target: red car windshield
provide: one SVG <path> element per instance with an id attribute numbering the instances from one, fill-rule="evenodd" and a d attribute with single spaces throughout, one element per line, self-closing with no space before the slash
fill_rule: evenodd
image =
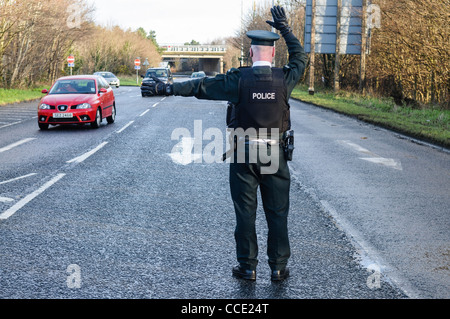
<path id="1" fill-rule="evenodd" d="M 94 80 L 80 79 L 78 80 L 61 80 L 56 82 L 49 93 L 50 94 L 96 94 L 96 88 Z"/>

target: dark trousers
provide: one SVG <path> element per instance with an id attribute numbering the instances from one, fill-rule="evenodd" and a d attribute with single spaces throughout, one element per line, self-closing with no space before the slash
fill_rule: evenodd
<path id="1" fill-rule="evenodd" d="M 237 260 L 241 266 L 247 269 L 255 270 L 258 263 L 258 251 L 257 238 L 255 226 L 257 205 L 257 191 L 259 186 L 268 227 L 267 252 L 269 265 L 272 270 L 282 270 L 286 265 L 290 256 L 290 248 L 288 234 L 288 217 L 289 207 L 290 173 L 288 165 L 280 148 L 279 157 L 279 168 L 276 173 L 267 175 L 261 174 L 261 169 L 262 165 L 259 161 L 256 163 L 237 163 L 236 162 L 230 164 L 230 182 L 231 194 L 235 209 L 236 217 L 236 226 L 235 233 Z"/>

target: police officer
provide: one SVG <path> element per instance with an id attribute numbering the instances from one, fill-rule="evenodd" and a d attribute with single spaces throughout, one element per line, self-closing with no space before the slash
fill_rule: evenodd
<path id="1" fill-rule="evenodd" d="M 232 269 L 233 276 L 241 279 L 256 280 L 256 270 L 258 262 L 258 250 L 255 226 L 257 203 L 257 189 L 260 188 L 262 200 L 268 226 L 267 255 L 273 281 L 282 281 L 290 275 L 287 265 L 290 254 L 288 231 L 289 193 L 290 189 L 290 173 L 283 147 L 282 135 L 290 129 L 289 105 L 288 101 L 292 91 L 303 75 L 306 63 L 306 55 L 302 46 L 289 27 L 284 9 L 276 6 L 271 9 L 273 21 L 267 21 L 268 24 L 278 30 L 284 39 L 289 50 L 289 63 L 281 69 L 271 67 L 275 52 L 274 43 L 281 37 L 273 32 L 257 30 L 248 32 L 247 36 L 252 40 L 250 52 L 253 62 L 252 68 L 232 69 L 225 74 L 220 74 L 213 78 L 204 78 L 167 85 L 159 81 L 155 88 L 155 95 L 195 96 L 199 99 L 218 100 L 228 101 L 233 109 L 227 123 L 233 128 L 247 130 L 253 127 L 257 132 L 256 136 L 243 136 L 244 152 L 248 153 L 252 147 L 260 145 L 270 154 L 277 157 L 278 169 L 270 174 L 263 174 L 262 169 L 268 165 L 260 160 L 250 161 L 247 153 L 244 161 L 238 161 L 236 153 L 230 167 L 230 187 L 237 220 L 235 234 L 237 259 L 240 264 Z M 277 136 L 259 136 L 262 129 L 279 132 Z"/>

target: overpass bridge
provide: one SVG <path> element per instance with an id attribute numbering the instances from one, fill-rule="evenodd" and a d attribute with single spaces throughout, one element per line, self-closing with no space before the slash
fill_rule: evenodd
<path id="1" fill-rule="evenodd" d="M 224 73 L 223 58 L 227 50 L 227 45 L 190 45 L 168 44 L 159 45 L 163 50 L 162 57 L 165 62 L 173 62 L 177 59 L 199 59 L 199 69 L 207 73 Z"/>

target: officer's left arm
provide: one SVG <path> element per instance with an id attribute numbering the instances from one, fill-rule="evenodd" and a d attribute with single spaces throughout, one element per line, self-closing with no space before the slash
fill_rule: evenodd
<path id="1" fill-rule="evenodd" d="M 190 96 L 194 96 L 199 99 L 215 100 L 228 101 L 237 103 L 239 98 L 239 92 L 238 87 L 240 75 L 240 71 L 236 69 L 232 69 L 226 73 L 228 74 L 220 74 L 215 77 L 206 77 L 206 78 L 174 83 L 173 86 L 173 94 L 186 97 Z"/>

